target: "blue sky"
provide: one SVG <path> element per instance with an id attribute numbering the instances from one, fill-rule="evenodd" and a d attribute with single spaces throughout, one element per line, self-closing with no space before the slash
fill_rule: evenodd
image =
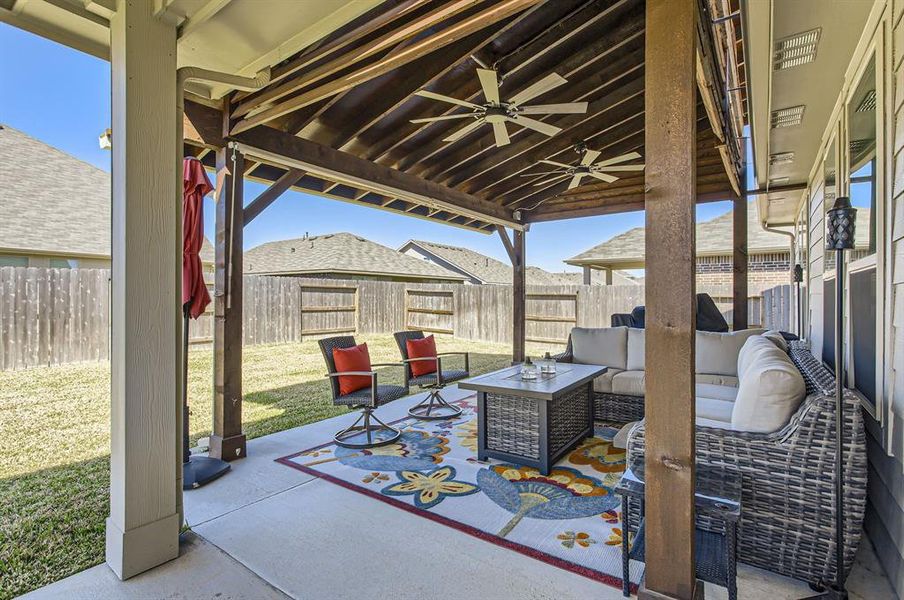
<path id="1" fill-rule="evenodd" d="M 98 147 L 97 137 L 110 123 L 109 63 L 4 24 L 0 23 L 0 100 L 0 121 L 105 170 L 110 171 L 110 155 Z M 391 247 L 398 247 L 410 237 L 468 247 L 506 262 L 507 258 L 499 238 L 377 210 L 294 192 L 287 192 L 245 229 L 245 249 L 267 241 L 342 231 L 349 231 Z M 630 228 L 643 225 L 643 212 L 534 224 L 527 238 L 528 263 L 554 271 L 575 270 L 564 265 L 563 260 Z M 706 220 L 730 210 L 730 202 L 699 205 L 698 220 Z M 205 224 L 208 237 L 213 237 L 213 202 L 205 204 Z M 249 182 L 244 190 L 247 202 L 265 188 Z"/>

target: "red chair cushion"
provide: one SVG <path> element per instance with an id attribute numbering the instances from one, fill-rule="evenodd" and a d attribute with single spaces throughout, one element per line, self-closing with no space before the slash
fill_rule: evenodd
<path id="1" fill-rule="evenodd" d="M 363 343 L 354 347 L 348 348 L 333 348 L 333 358 L 337 372 L 360 371 L 371 371 L 371 364 L 367 344 Z M 338 376 L 339 394 L 344 396 L 353 392 L 370 387 L 372 380 L 370 376 L 362 376 Z"/>
<path id="2" fill-rule="evenodd" d="M 412 339 L 406 340 L 406 346 L 409 359 L 418 358 L 437 357 L 437 351 L 434 336 L 430 335 L 422 339 Z M 437 361 L 416 361 L 410 363 L 412 376 L 417 377 L 428 374 L 435 373 L 437 369 Z"/>

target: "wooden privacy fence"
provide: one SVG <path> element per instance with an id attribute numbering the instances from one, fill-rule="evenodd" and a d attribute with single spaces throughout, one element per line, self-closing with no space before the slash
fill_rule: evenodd
<path id="1" fill-rule="evenodd" d="M 512 287 L 498 285 L 422 284 L 361 280 L 317 279 L 245 275 L 243 327 L 244 345 L 296 342 L 326 335 L 390 333 L 406 329 L 421 329 L 471 340 L 512 344 Z M 103 269 L 60 269 L 5 267 L 0 269 L 0 370 L 73 362 L 109 359 L 110 271 Z M 562 346 L 573 326 L 608 327 L 612 313 L 627 312 L 644 302 L 644 286 L 528 286 L 526 302 L 527 341 Z M 776 289 L 750 299 L 751 326 L 762 325 L 787 329 L 790 295 Z M 212 304 L 205 315 L 190 324 L 190 339 L 194 344 L 211 343 L 213 332 Z M 722 310 L 730 313 L 731 302 L 724 289 L 709 289 Z"/>
<path id="2" fill-rule="evenodd" d="M 763 290 L 762 301 L 762 326 L 768 329 L 773 329 L 783 331 L 792 331 L 792 312 L 793 300 L 791 287 L 790 284 L 773 287 L 774 288 Z"/>

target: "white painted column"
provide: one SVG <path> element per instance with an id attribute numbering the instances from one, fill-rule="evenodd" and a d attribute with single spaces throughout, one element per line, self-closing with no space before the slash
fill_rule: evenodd
<path id="1" fill-rule="evenodd" d="M 181 205 L 177 180 L 176 39 L 175 27 L 152 16 L 154 3 L 147 0 L 121 0 L 111 21 L 112 115 L 112 316 L 111 507 L 106 529 L 106 561 L 123 580 L 177 557 L 181 502 L 179 432 L 179 394 L 181 377 L 180 256 Z"/>

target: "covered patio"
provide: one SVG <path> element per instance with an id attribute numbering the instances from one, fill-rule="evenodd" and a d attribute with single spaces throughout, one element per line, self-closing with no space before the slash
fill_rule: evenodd
<path id="1" fill-rule="evenodd" d="M 621 591 L 373 501 L 273 461 L 327 440 L 338 422 L 327 421 L 247 442 L 242 427 L 242 230 L 289 188 L 499 236 L 513 266 L 512 361 L 525 359 L 527 253 L 531 223 L 646 210 L 646 561 L 639 597 L 691 599 L 703 592 L 695 573 L 695 204 L 733 200 L 734 330 L 747 329 L 746 86 L 747 81 L 738 3 L 730 0 L 515 0 L 377 1 L 260 5 L 245 0 L 31 2 L 0 15 L 16 25 L 111 60 L 113 88 L 113 378 L 111 512 L 107 525 L 107 565 L 127 584 L 110 586 L 101 574 L 61 583 L 58 590 L 93 590 L 113 596 L 141 582 L 178 582 L 192 555 L 226 570 L 197 595 L 233 590 L 235 596 L 310 597 L 374 595 L 476 597 L 616 597 Z M 210 455 L 233 462 L 233 474 L 183 498 L 181 434 L 180 180 L 175 167 L 184 155 L 195 156 L 217 173 L 214 410 Z M 798 582 L 750 569 L 742 571 L 742 596 L 796 597 L 807 592 Z M 180 558 L 179 530 L 184 517 L 196 534 L 185 557 Z M 380 410 L 384 419 L 400 418 L 417 397 L 397 401 Z M 581 180 L 578 169 L 608 162 L 609 176 Z M 243 198 L 244 179 L 270 185 L 258 198 Z M 535 97 L 547 111 L 526 112 Z M 550 164 L 564 168 L 550 181 Z M 862 585 L 882 584 L 864 573 Z"/>

